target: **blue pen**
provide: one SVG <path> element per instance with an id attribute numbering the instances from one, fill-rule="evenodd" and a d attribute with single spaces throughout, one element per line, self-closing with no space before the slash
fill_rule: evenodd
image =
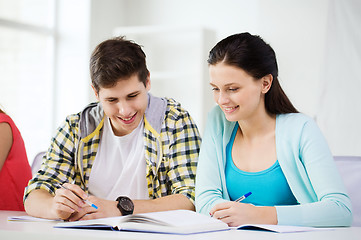
<path id="1" fill-rule="evenodd" d="M 98 207 L 94 204 L 88 200 L 86 198 L 85 200 L 83 199 L 75 193 L 73 192 L 75 195 L 81 199 L 86 203 L 92 207 L 96 209 L 98 209 Z M 71 190 L 62 185 L 58 184 L 55 184 L 58 186 L 64 189 L 70 190 L 71 192 Z"/>
<path id="2" fill-rule="evenodd" d="M 239 202 L 242 201 L 252 194 L 252 192 L 249 192 L 239 198 L 235 200 L 235 202 Z"/>

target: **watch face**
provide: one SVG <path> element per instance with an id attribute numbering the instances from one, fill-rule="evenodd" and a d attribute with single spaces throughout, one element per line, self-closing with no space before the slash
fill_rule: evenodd
<path id="1" fill-rule="evenodd" d="M 133 211 L 134 207 L 133 203 L 130 199 L 126 198 L 121 198 L 119 201 L 119 203 L 124 210 L 127 211 Z"/>

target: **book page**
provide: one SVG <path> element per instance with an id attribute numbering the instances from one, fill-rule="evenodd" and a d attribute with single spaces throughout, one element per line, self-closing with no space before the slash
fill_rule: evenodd
<path id="1" fill-rule="evenodd" d="M 280 233 L 288 233 L 297 232 L 314 231 L 327 230 L 324 228 L 306 227 L 298 226 L 278 225 L 273 225 L 255 224 L 246 224 L 234 228 L 234 229 L 241 230 L 251 230 L 268 231 Z"/>
<path id="2" fill-rule="evenodd" d="M 120 230 L 135 231 L 150 232 L 167 233 L 188 234 L 204 232 L 216 231 L 225 230 L 230 230 L 227 224 L 221 221 L 206 215 L 187 210 L 174 210 L 172 211 L 165 211 L 140 214 L 130 216 L 126 216 L 120 224 L 119 222 L 118 229 Z M 150 218 L 153 221 L 149 221 Z"/>
<path id="3" fill-rule="evenodd" d="M 145 222 L 149 219 L 152 219 L 157 221 L 163 223 L 162 225 L 176 226 L 181 227 L 181 226 L 200 225 L 214 223 L 218 223 L 221 225 L 223 223 L 218 220 L 202 214 L 187 210 L 174 210 L 172 211 L 168 211 L 154 212 L 127 216 L 122 220 L 125 222 L 129 222 L 128 218 L 131 219 L 135 218 L 138 219 L 143 218 Z"/>
<path id="4" fill-rule="evenodd" d="M 60 228 L 73 228 L 94 229 L 107 228 L 114 230 L 118 230 L 148 232 L 166 233 L 189 234 L 193 233 L 215 231 L 224 230 L 228 230 L 229 228 L 227 224 L 221 221 L 202 214 L 187 210 L 174 210 L 170 211 L 156 212 L 132 215 L 121 217 L 103 218 L 101 219 L 87 220 L 75 222 L 66 222 L 57 224 L 53 227 Z"/>
<path id="5" fill-rule="evenodd" d="M 24 221 L 35 222 L 39 222 L 56 221 L 64 221 L 62 220 L 56 220 L 41 218 L 34 217 L 27 215 L 23 215 L 25 216 L 12 216 L 8 217 L 8 221 Z"/>

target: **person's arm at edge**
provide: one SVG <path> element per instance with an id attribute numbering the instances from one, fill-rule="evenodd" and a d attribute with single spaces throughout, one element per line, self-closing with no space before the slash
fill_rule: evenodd
<path id="1" fill-rule="evenodd" d="M 0 172 L 10 151 L 12 146 L 13 139 L 12 132 L 11 128 L 9 124 L 5 122 L 1 123 L 0 124 Z"/>

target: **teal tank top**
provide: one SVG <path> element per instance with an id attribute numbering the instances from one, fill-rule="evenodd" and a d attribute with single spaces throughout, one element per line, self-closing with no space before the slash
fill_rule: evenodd
<path id="1" fill-rule="evenodd" d="M 265 206 L 294 205 L 298 204 L 289 186 L 280 166 L 278 160 L 269 168 L 258 172 L 248 172 L 240 170 L 234 163 L 232 157 L 232 150 L 234 141 L 238 128 L 238 124 L 236 124 L 229 142 L 226 148 L 226 169 L 225 167 L 226 184 L 230 199 L 233 201 L 247 193 L 252 191 L 252 194 L 241 202 L 246 203 L 250 203 L 257 206 Z"/>

